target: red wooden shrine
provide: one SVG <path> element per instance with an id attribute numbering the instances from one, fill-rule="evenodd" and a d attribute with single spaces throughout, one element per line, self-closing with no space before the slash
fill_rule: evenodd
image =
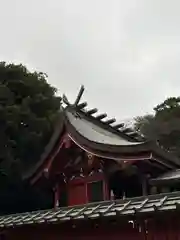
<path id="1" fill-rule="evenodd" d="M 50 141 L 36 166 L 24 176 L 32 185 L 41 188 L 51 188 L 53 192 L 54 204 L 51 210 L 28 213 L 0 217 L 0 239 L 61 239 L 149 239 L 180 239 L 179 214 L 180 193 L 167 193 L 170 191 L 180 191 L 178 183 L 180 176 L 179 172 L 180 164 L 179 159 L 166 152 L 158 146 L 147 141 L 122 124 L 115 124 L 115 119 L 106 119 L 107 114 L 96 115 L 97 109 L 85 110 L 87 103 L 79 103 L 84 89 L 82 87 L 74 104 L 70 104 L 67 98 L 64 95 L 63 100 L 66 105 L 60 112 L 60 119 L 57 125 Z"/>

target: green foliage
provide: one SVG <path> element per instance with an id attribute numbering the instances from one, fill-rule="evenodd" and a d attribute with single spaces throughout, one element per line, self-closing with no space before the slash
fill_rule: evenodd
<path id="1" fill-rule="evenodd" d="M 47 77 L 45 74 L 36 72 L 29 72 L 26 67 L 22 65 L 8 64 L 4 62 L 0 62 L 0 177 L 19 175 L 19 173 L 23 171 L 36 162 L 39 158 L 52 132 L 53 124 L 56 119 L 60 106 L 60 98 L 56 96 L 56 89 L 47 83 Z"/>
<path id="2" fill-rule="evenodd" d="M 173 98 L 169 98 L 167 99 L 162 103 L 158 105 L 154 108 L 154 115 L 147 115 L 140 117 L 135 118 L 135 128 L 136 130 L 141 132 L 147 139 L 158 142 L 159 144 L 169 151 L 173 152 L 174 153 L 179 156 L 180 156 L 180 105 L 180 97 L 175 98 L 174 96 Z"/>
<path id="3" fill-rule="evenodd" d="M 152 131 L 149 131 L 150 129 L 149 125 L 150 127 L 151 125 L 151 129 L 153 125 L 154 115 L 146 115 L 144 116 L 139 116 L 135 118 L 135 122 L 134 126 L 135 130 L 141 133 L 145 136 L 148 136 L 150 138 Z"/>

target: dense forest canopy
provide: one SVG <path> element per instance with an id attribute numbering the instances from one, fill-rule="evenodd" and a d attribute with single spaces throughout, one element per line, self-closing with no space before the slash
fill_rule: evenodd
<path id="1" fill-rule="evenodd" d="M 53 131 L 53 126 L 60 109 L 61 102 L 59 97 L 56 96 L 56 89 L 47 82 L 47 75 L 41 72 L 30 72 L 24 65 L 8 64 L 4 62 L 0 62 L 0 195 L 1 199 L 0 208 L 3 203 L 3 198 L 7 205 L 6 197 L 1 196 L 11 196 L 11 200 L 14 196 L 13 203 L 15 200 L 15 196 L 12 191 L 16 192 L 17 188 L 17 184 L 21 184 L 21 175 L 38 160 Z"/>

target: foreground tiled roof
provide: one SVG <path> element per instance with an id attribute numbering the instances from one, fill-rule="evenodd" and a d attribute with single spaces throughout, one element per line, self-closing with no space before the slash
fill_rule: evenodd
<path id="1" fill-rule="evenodd" d="M 115 217 L 131 216 L 137 213 L 144 214 L 156 212 L 162 212 L 176 210 L 178 205 L 180 204 L 180 192 L 175 192 L 177 193 L 161 194 L 152 196 L 136 198 L 123 200 L 103 202 L 72 207 L 63 208 L 59 208 L 56 210 L 52 210 L 38 211 L 26 213 L 10 215 L 0 217 L 0 228 L 9 227 L 13 227 L 23 225 L 39 224 L 48 223 L 54 223 L 71 220 L 86 219 L 94 219 L 102 217 Z"/>

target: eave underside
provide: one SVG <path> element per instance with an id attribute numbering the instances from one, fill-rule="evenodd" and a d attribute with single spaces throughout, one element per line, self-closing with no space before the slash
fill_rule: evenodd
<path id="1" fill-rule="evenodd" d="M 157 178 L 151 180 L 151 184 L 156 185 L 171 185 L 175 184 L 180 183 L 180 169 L 177 169 L 173 171 L 170 171 L 162 175 Z"/>

